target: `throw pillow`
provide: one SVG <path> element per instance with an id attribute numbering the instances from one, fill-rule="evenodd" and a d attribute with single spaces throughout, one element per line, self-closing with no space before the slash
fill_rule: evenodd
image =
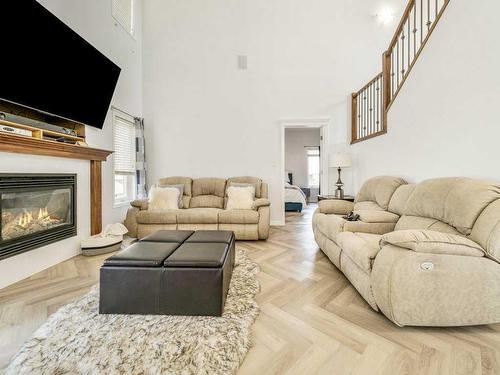
<path id="1" fill-rule="evenodd" d="M 252 209 L 255 193 L 255 188 L 252 184 L 252 186 L 240 187 L 235 186 L 231 186 L 227 189 L 228 201 L 227 199 L 226 210 L 243 209 Z"/>
<path id="2" fill-rule="evenodd" d="M 175 188 L 179 190 L 179 197 L 178 204 L 178 208 L 181 209 L 183 208 L 183 202 L 184 186 L 185 188 L 184 184 L 176 184 L 164 185 L 160 184 L 157 186 L 162 187 L 164 187 Z"/>
<path id="3" fill-rule="evenodd" d="M 160 187 L 154 186 L 150 188 L 149 197 L 149 210 L 160 210 L 179 209 L 179 196 L 180 194 L 179 189 L 175 188 L 167 187 Z"/>
<path id="4" fill-rule="evenodd" d="M 247 183 L 241 183 L 231 182 L 229 186 L 230 187 L 253 187 L 253 198 L 255 198 L 256 193 L 256 188 L 255 184 Z"/>

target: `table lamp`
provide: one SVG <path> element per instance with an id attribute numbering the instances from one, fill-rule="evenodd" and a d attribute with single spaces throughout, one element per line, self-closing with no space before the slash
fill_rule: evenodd
<path id="1" fill-rule="evenodd" d="M 338 152 L 334 152 L 330 157 L 329 164 L 331 168 L 337 168 L 338 174 L 338 179 L 336 183 L 337 188 L 334 195 L 338 199 L 344 199 L 344 192 L 342 188 L 344 184 L 341 179 L 341 169 L 344 168 L 351 167 L 352 163 L 350 154 Z"/>

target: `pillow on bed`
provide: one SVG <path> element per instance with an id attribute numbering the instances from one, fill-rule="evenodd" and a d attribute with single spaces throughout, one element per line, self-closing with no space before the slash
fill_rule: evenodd
<path id="1" fill-rule="evenodd" d="M 243 209 L 252 209 L 253 204 L 255 195 L 255 188 L 253 185 L 244 187 L 240 187 L 231 185 L 227 190 L 228 199 L 226 206 L 226 210 Z"/>

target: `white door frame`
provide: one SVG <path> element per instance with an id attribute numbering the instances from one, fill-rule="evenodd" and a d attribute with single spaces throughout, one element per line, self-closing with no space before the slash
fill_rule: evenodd
<path id="1" fill-rule="evenodd" d="M 323 195 L 328 193 L 328 184 L 329 138 L 328 132 L 329 128 L 330 118 L 324 117 L 322 118 L 298 119 L 287 119 L 279 120 L 278 123 L 280 127 L 280 175 L 279 177 L 282 182 L 281 197 L 282 214 L 281 225 L 285 225 L 285 212 L 284 208 L 285 198 L 285 183 L 284 179 L 285 163 L 285 129 L 290 128 L 319 128 L 321 137 L 320 142 L 320 174 L 321 184 L 320 188 Z"/>

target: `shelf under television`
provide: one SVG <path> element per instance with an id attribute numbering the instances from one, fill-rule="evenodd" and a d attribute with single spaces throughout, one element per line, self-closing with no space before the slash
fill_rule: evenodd
<path id="1" fill-rule="evenodd" d="M 9 121 L 0 119 L 0 125 L 4 125 L 12 127 L 31 131 L 33 136 L 30 137 L 45 140 L 44 139 L 45 136 L 52 137 L 63 138 L 71 141 L 78 142 L 85 142 L 85 128 L 83 124 L 79 128 L 78 124 L 73 130 L 75 130 L 78 136 L 75 136 L 67 134 L 56 132 L 55 131 L 42 129 L 27 125 L 16 123 Z M 23 136 L 25 137 L 29 137 L 31 136 Z"/>

